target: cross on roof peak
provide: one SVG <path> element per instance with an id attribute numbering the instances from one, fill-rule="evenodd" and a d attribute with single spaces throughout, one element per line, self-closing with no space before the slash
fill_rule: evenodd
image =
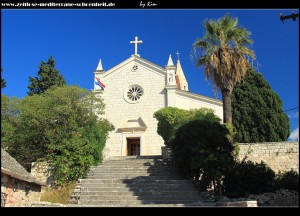
<path id="1" fill-rule="evenodd" d="M 179 55 L 182 54 L 177 51 L 176 53 L 178 58 L 178 62 L 179 60 Z"/>
<path id="2" fill-rule="evenodd" d="M 136 36 L 134 41 L 130 41 L 131 44 L 133 44 L 134 42 L 135 46 L 135 54 L 133 54 L 139 56 L 139 54 L 137 52 L 137 47 L 138 49 L 137 45 L 143 43 L 143 41 L 138 41 L 138 37 Z"/>

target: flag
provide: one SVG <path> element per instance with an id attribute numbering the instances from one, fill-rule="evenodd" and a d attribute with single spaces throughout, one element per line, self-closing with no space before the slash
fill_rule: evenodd
<path id="1" fill-rule="evenodd" d="M 95 84 L 99 86 L 103 91 L 106 86 L 101 82 L 99 78 L 95 77 Z"/>

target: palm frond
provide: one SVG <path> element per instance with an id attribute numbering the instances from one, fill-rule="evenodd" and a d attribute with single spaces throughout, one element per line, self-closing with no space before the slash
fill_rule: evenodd
<path id="1" fill-rule="evenodd" d="M 204 21 L 203 24 L 206 31 L 204 36 L 196 41 L 193 45 L 195 51 L 198 49 L 201 51 L 197 59 L 197 67 L 205 66 L 205 71 L 204 71 L 206 79 L 213 80 L 214 86 L 220 89 L 232 89 L 235 83 L 239 82 L 245 75 L 249 59 L 255 59 L 254 51 L 248 48 L 247 45 L 251 45 L 253 42 L 250 38 L 251 32 L 242 27 L 238 26 L 238 18 L 231 17 L 230 14 L 226 14 L 225 16 L 217 20 L 213 19 Z"/>
<path id="2" fill-rule="evenodd" d="M 197 48 L 206 49 L 207 49 L 208 45 L 208 43 L 204 40 L 200 39 L 196 41 L 193 46 Z"/>
<path id="3" fill-rule="evenodd" d="M 203 56 L 201 57 L 197 60 L 196 66 L 197 65 L 199 67 L 203 65 L 205 65 L 205 57 Z"/>

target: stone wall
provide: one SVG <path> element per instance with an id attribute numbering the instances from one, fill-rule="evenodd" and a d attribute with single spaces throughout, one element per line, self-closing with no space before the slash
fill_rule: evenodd
<path id="1" fill-rule="evenodd" d="M 40 185 L 34 184 L 20 180 L 17 179 L 9 176 L 5 174 L 1 173 L 1 206 L 10 207 L 18 207 L 31 206 L 31 203 L 34 202 L 40 201 L 40 197 L 41 187 Z"/>
<path id="2" fill-rule="evenodd" d="M 239 155 L 239 159 L 242 160 L 245 158 L 245 160 L 250 160 L 254 162 L 260 163 L 262 161 L 270 166 L 275 172 L 282 171 L 289 171 L 292 169 L 299 173 L 299 142 L 267 142 L 263 143 L 239 143 L 240 150 Z"/>
<path id="3" fill-rule="evenodd" d="M 279 190 L 274 193 L 255 194 L 250 195 L 250 196 L 247 198 L 256 200 L 258 204 L 258 206 L 286 206 L 284 207 L 291 206 L 295 207 L 298 206 L 299 208 L 299 195 L 298 191 L 286 190 L 287 189 L 282 189 L 280 190 Z"/>
<path id="4" fill-rule="evenodd" d="M 51 168 L 49 167 L 47 162 L 33 162 L 32 164 L 31 171 L 31 175 L 32 175 L 36 178 L 42 182 L 46 182 L 46 183 L 48 187 L 54 185 L 53 175 L 52 177 L 51 174 Z"/>

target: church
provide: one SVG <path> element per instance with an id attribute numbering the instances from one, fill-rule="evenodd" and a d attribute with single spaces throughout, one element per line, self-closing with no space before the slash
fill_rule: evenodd
<path id="1" fill-rule="evenodd" d="M 101 96 L 106 104 L 104 117 L 110 121 L 114 126 L 115 130 L 110 132 L 104 151 L 104 158 L 109 158 L 110 156 L 155 155 L 161 155 L 161 147 L 165 145 L 162 138 L 157 132 L 157 121 L 152 114 L 158 110 L 165 107 L 175 107 L 183 109 L 208 108 L 213 109 L 216 115 L 223 119 L 223 106 L 222 101 L 211 98 L 190 92 L 187 80 L 186 80 L 179 58 L 175 66 L 170 54 L 166 66 L 160 66 L 141 57 L 138 53 L 138 44 L 142 43 L 136 36 L 134 41 L 129 42 L 135 46 L 134 54 L 129 58 L 110 69 L 106 71 L 102 68 L 101 58 L 94 73 L 94 92 L 102 91 Z"/>

